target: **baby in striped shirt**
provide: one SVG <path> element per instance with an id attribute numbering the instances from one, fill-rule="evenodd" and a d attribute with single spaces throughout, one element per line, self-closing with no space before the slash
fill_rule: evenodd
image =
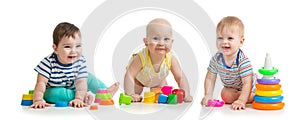
<path id="1" fill-rule="evenodd" d="M 83 107 L 92 103 L 93 95 L 88 92 L 88 90 L 94 93 L 96 93 L 99 88 L 108 88 L 101 81 L 91 74 L 87 72 L 86 60 L 82 54 L 82 48 L 81 33 L 78 27 L 72 24 L 64 22 L 57 25 L 53 33 L 53 48 L 54 52 L 49 55 L 42 60 L 37 66 L 34 70 L 38 72 L 37 78 L 37 82 L 35 86 L 33 98 L 33 105 L 29 106 L 32 108 L 43 108 L 51 105 L 48 103 L 65 102 L 69 102 L 69 106 L 79 107 Z M 107 89 L 112 94 L 112 97 L 119 87 L 119 83 L 116 83 Z"/>
<path id="2" fill-rule="evenodd" d="M 217 34 L 217 38 L 216 43 L 218 51 L 212 58 L 209 65 L 205 80 L 204 86 L 205 90 L 205 94 L 201 102 L 202 105 L 207 105 L 207 101 L 213 97 L 213 93 L 216 79 L 218 73 L 224 86 L 221 93 L 221 96 L 225 103 L 232 104 L 232 109 L 235 110 L 245 109 L 245 104 L 253 101 L 254 94 L 252 91 L 255 77 L 254 76 L 252 66 L 249 59 L 245 56 L 244 52 L 240 48 L 244 42 L 244 26 L 242 22 L 239 18 L 233 16 L 224 17 L 218 24 L 216 30 Z"/>

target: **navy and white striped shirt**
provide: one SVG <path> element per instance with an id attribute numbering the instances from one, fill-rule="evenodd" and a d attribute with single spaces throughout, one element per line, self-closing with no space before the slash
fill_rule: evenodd
<path id="1" fill-rule="evenodd" d="M 43 59 L 37 66 L 34 70 L 38 72 L 38 74 L 40 74 L 47 78 L 48 78 L 47 88 L 52 87 L 62 87 L 70 89 L 75 89 L 75 83 L 77 79 L 82 78 L 87 78 L 88 76 L 86 64 L 86 59 L 82 56 L 76 61 L 74 63 L 70 64 L 63 64 L 59 62 L 56 54 L 54 53 L 51 54 Z"/>

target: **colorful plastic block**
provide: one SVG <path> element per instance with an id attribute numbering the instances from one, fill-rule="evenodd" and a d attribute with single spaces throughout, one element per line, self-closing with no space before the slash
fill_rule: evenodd
<path id="1" fill-rule="evenodd" d="M 144 103 L 154 103 L 155 101 L 155 93 L 153 92 L 144 92 Z"/>
<path id="2" fill-rule="evenodd" d="M 90 110 L 98 110 L 98 106 L 96 105 L 91 105 L 90 108 Z"/>
<path id="3" fill-rule="evenodd" d="M 68 107 L 69 105 L 69 103 L 64 101 L 59 101 L 61 102 L 56 102 L 55 105 L 55 107 Z"/>
<path id="4" fill-rule="evenodd" d="M 168 100 L 168 96 L 163 94 L 160 94 L 158 98 L 158 103 L 167 103 Z"/>
<path id="5" fill-rule="evenodd" d="M 160 94 L 163 94 L 161 93 L 156 93 L 155 96 L 155 103 L 158 103 L 158 99 Z"/>
<path id="6" fill-rule="evenodd" d="M 119 103 L 120 105 L 125 104 L 126 105 L 130 105 L 132 100 L 132 97 L 124 94 L 122 93 L 121 92 L 119 99 Z"/>
<path id="7" fill-rule="evenodd" d="M 108 93 L 108 90 L 106 89 L 98 89 L 97 93 Z"/>
<path id="8" fill-rule="evenodd" d="M 177 96 L 177 101 L 178 103 L 182 103 L 185 97 L 185 91 L 182 89 L 174 89 L 172 92 L 172 94 L 176 94 Z"/>
<path id="9" fill-rule="evenodd" d="M 162 93 L 161 88 L 152 88 L 151 87 L 150 92 L 154 92 L 155 94 L 160 93 Z"/>
<path id="10" fill-rule="evenodd" d="M 111 99 L 100 99 L 99 104 L 102 105 L 114 105 L 114 101 Z"/>
<path id="11" fill-rule="evenodd" d="M 29 90 L 28 94 L 33 94 L 34 92 L 34 90 Z"/>
<path id="12" fill-rule="evenodd" d="M 98 92 L 96 95 L 96 98 L 103 99 L 107 99 L 111 98 L 110 93 L 101 94 L 103 93 L 99 94 Z"/>
<path id="13" fill-rule="evenodd" d="M 23 100 L 33 100 L 33 94 L 23 94 L 22 99 Z"/>
<path id="14" fill-rule="evenodd" d="M 224 101 L 220 100 L 212 99 L 214 100 L 208 100 L 208 106 L 213 107 L 222 107 L 224 105 Z"/>
<path id="15" fill-rule="evenodd" d="M 171 104 L 177 104 L 178 103 L 177 100 L 177 95 L 175 94 L 169 94 L 168 98 L 168 102 L 166 103 Z"/>
<path id="16" fill-rule="evenodd" d="M 172 86 L 163 86 L 161 89 L 162 93 L 166 95 L 168 95 L 172 93 Z"/>
<path id="17" fill-rule="evenodd" d="M 33 100 L 22 100 L 21 103 L 22 106 L 31 106 L 33 104 Z"/>

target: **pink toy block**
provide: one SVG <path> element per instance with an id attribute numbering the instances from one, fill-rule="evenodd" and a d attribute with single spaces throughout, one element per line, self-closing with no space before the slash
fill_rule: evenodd
<path id="1" fill-rule="evenodd" d="M 172 86 L 163 86 L 161 89 L 162 93 L 166 95 L 168 95 L 172 93 Z"/>

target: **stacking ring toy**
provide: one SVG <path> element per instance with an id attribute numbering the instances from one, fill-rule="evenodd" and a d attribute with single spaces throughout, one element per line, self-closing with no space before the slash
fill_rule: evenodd
<path id="1" fill-rule="evenodd" d="M 257 82 L 260 84 L 278 84 L 280 81 L 280 79 L 276 79 L 274 76 L 274 79 L 257 79 Z"/>
<path id="2" fill-rule="evenodd" d="M 253 108 L 261 110 L 278 110 L 283 108 L 284 107 L 284 103 L 282 102 L 269 104 L 261 103 L 253 101 L 252 106 Z"/>
<path id="3" fill-rule="evenodd" d="M 256 89 L 261 90 L 267 91 L 280 90 L 281 86 L 280 84 L 271 84 L 269 85 L 259 84 L 254 85 L 256 86 Z"/>
<path id="4" fill-rule="evenodd" d="M 255 95 L 254 97 L 254 101 L 262 103 L 277 103 L 282 101 L 283 100 L 283 96 L 277 96 L 271 97 L 259 96 Z"/>
<path id="5" fill-rule="evenodd" d="M 264 69 L 264 67 L 261 68 L 263 69 L 259 69 L 259 73 L 265 75 L 273 75 L 277 73 L 278 71 L 278 69 L 273 67 L 273 69 L 271 70 Z"/>
<path id="6" fill-rule="evenodd" d="M 281 90 L 269 91 L 255 90 L 255 94 L 259 96 L 280 96 L 281 95 L 283 91 Z"/>

